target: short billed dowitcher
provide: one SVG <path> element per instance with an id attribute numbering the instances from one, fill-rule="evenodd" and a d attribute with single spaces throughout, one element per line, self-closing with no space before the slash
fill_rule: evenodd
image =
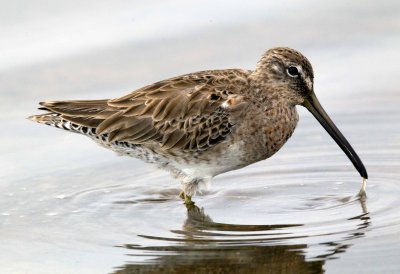
<path id="1" fill-rule="evenodd" d="M 29 117 L 31 120 L 88 136 L 101 145 L 124 155 L 128 155 L 156 165 L 168 171 L 180 181 L 182 189 L 181 196 L 187 204 L 192 204 L 191 197 L 199 190 L 208 185 L 212 177 L 225 172 L 241 168 L 270 157 L 279 150 L 292 134 L 298 122 L 298 114 L 295 105 L 302 105 L 310 111 L 347 155 L 363 178 L 362 193 L 365 188 L 365 181 L 368 177 L 366 169 L 357 154 L 326 113 L 315 96 L 313 88 L 313 70 L 309 61 L 299 52 L 289 48 L 277 47 L 269 50 L 263 55 L 254 70 L 233 69 L 201 71 L 164 80 L 144 87 L 118 99 L 59 101 L 47 101 L 39 103 L 47 113 Z"/>

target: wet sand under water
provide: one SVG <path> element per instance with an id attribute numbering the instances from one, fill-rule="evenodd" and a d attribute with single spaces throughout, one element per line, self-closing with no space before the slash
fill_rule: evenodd
<path id="1" fill-rule="evenodd" d="M 300 123 L 293 136 L 281 150 L 270 159 L 214 178 L 210 191 L 194 198 L 197 206 L 186 208 L 178 197 L 179 185 L 166 173 L 134 159 L 121 157 L 96 145 L 87 138 L 33 123 L 23 119 L 34 112 L 38 101 L 49 99 L 91 99 L 121 96 L 128 90 L 165 78 L 187 72 L 210 68 L 242 67 L 252 68 L 264 49 L 276 45 L 258 28 L 251 28 L 250 35 L 257 46 L 242 45 L 247 51 L 233 47 L 228 48 L 215 37 L 224 36 L 230 42 L 232 26 L 226 25 L 222 28 L 201 33 L 195 44 L 204 51 L 193 48 L 194 34 L 162 40 L 163 47 L 153 42 L 129 43 L 73 57 L 2 71 L 0 83 L 3 88 L 0 97 L 1 121 L 3 133 L 0 146 L 0 249 L 0 273 L 284 273 L 398 273 L 400 266 L 400 183 L 400 93 L 394 76 L 396 72 L 387 62 L 400 56 L 394 50 L 400 43 L 392 37 L 385 40 L 372 30 L 364 35 L 379 37 L 381 44 L 374 44 L 365 49 L 354 50 L 355 38 L 344 39 L 342 47 L 328 47 L 324 44 L 309 45 L 302 37 L 294 36 L 293 40 L 283 42 L 303 50 L 313 63 L 316 77 L 316 93 L 322 104 L 364 162 L 368 171 L 367 199 L 361 200 L 356 196 L 362 182 L 357 172 L 341 150 L 308 112 L 300 108 Z M 381 80 L 373 78 L 369 66 L 372 62 L 380 67 Z M 265 19 L 260 19 L 235 26 L 240 30 Z M 369 17 L 378 29 L 381 20 Z M 332 67 L 336 76 L 330 75 Z M 369 60 L 364 59 L 368 51 Z"/>

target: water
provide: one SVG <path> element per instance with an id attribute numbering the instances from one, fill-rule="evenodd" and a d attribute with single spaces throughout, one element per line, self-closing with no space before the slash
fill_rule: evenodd
<path id="1" fill-rule="evenodd" d="M 306 1 L 301 5 L 285 0 L 279 6 L 253 2 L 249 7 L 232 6 L 221 19 L 204 7 L 203 19 L 196 17 L 195 9 L 171 1 L 171 10 L 189 9 L 186 19 L 190 23 L 173 32 L 173 25 L 183 18 L 170 21 L 172 17 L 150 5 L 139 6 L 131 12 L 142 16 L 137 19 L 142 23 L 147 14 L 158 14 L 157 24 L 147 26 L 154 31 L 143 36 L 131 35 L 127 32 L 134 24 L 112 20 L 130 15 L 128 7 L 121 3 L 113 7 L 113 12 L 107 20 L 115 22 L 102 33 L 114 41 L 99 48 L 92 44 L 94 37 L 85 38 L 92 27 L 96 38 L 101 29 L 82 23 L 86 28 L 63 47 L 41 52 L 31 58 L 21 58 L 14 64 L 1 67 L 0 82 L 0 101 L 2 134 L 0 148 L 0 246 L 3 251 L 0 260 L 0 273 L 300 273 L 399 273 L 400 232 L 400 126 L 400 96 L 397 80 L 400 41 L 398 12 L 400 7 L 395 1 L 354 3 Z M 300 123 L 290 141 L 271 159 L 216 177 L 209 191 L 194 198 L 197 207 L 186 208 L 178 197 L 178 184 L 166 173 L 134 159 L 120 157 L 95 145 L 87 138 L 29 122 L 23 118 L 34 113 L 38 101 L 48 99 L 81 99 L 116 97 L 144 84 L 186 72 L 210 68 L 239 67 L 252 68 L 263 50 L 278 44 L 286 44 L 301 50 L 311 59 L 316 75 L 316 92 L 325 108 L 361 157 L 369 173 L 366 200 L 356 197 L 362 180 L 348 159 L 306 110 L 300 109 Z M 68 29 L 68 16 L 82 16 L 86 12 L 64 3 L 61 29 Z M 49 9 L 39 16 L 42 20 L 20 18 L 18 28 L 38 24 L 60 11 Z M 109 14 L 104 6 L 92 5 L 101 14 Z M 167 20 L 170 28 L 168 35 L 162 34 L 162 27 Z M 113 36 L 108 32 L 120 26 L 120 31 Z M 35 48 L 25 46 L 25 52 L 35 53 Z M 327 10 L 339 12 L 334 16 L 327 16 Z M 309 37 L 325 37 L 311 43 Z M 32 27 L 28 40 L 37 34 Z M 91 11 L 92 21 L 101 20 Z M 298 22 L 303 28 L 291 30 Z M 48 33 L 57 31 L 56 25 Z M 268 8 L 266 16 L 261 10 Z"/>

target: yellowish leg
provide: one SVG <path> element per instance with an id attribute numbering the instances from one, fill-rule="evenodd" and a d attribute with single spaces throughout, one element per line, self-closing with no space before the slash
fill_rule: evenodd
<path id="1" fill-rule="evenodd" d="M 179 195 L 180 198 L 183 199 L 185 204 L 188 205 L 194 205 L 194 203 L 191 199 L 191 196 L 186 194 L 184 191 L 181 191 Z"/>

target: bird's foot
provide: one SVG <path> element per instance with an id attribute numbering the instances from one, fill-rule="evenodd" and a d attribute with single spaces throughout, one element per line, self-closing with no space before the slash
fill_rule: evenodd
<path id="1" fill-rule="evenodd" d="M 195 203 L 191 200 L 191 196 L 186 194 L 184 191 L 181 191 L 179 195 L 180 198 L 184 200 L 184 203 L 188 206 L 193 206 Z"/>

